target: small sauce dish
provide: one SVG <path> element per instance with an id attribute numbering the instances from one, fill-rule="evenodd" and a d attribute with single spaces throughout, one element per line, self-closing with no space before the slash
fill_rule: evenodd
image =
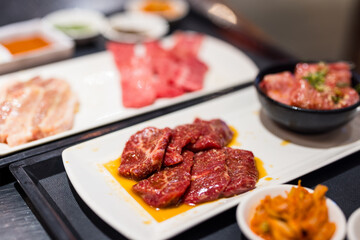
<path id="1" fill-rule="evenodd" d="M 178 21 L 183 18 L 188 14 L 189 10 L 189 5 L 187 1 L 183 0 L 131 0 L 133 1 L 128 1 L 124 8 L 128 11 L 135 11 L 139 12 L 150 13 L 159 15 L 165 19 L 170 22 L 174 22 Z"/>
<path id="2" fill-rule="evenodd" d="M 103 30 L 102 34 L 109 40 L 118 42 L 129 43 L 135 43 L 149 41 L 158 39 L 163 36 L 167 33 L 169 29 L 169 25 L 164 19 L 159 16 L 153 14 L 149 14 L 138 12 L 125 12 L 121 13 L 115 14 L 109 17 L 107 26 Z"/>
<path id="3" fill-rule="evenodd" d="M 85 43 L 89 42 L 99 35 L 101 30 L 105 25 L 105 16 L 100 12 L 87 9 L 73 8 L 65 9 L 53 12 L 45 16 L 43 19 L 44 22 L 52 27 L 57 29 L 61 31 L 77 42 L 78 44 Z"/>

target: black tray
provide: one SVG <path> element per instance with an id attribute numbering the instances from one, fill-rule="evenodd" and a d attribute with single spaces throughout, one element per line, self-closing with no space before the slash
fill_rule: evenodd
<path id="1" fill-rule="evenodd" d="M 61 157 L 61 153 L 66 148 L 59 148 L 59 149 L 14 163 L 9 166 L 12 173 L 29 198 L 31 207 L 34 208 L 40 221 L 51 237 L 57 239 L 124 239 L 126 238 L 116 231 L 100 219 L 80 198 L 72 186 L 65 172 Z M 360 171 L 360 151 L 327 166 L 301 177 L 302 185 L 308 187 L 313 187 L 320 183 L 329 186 L 329 192 L 326 194 L 337 203 L 343 211 L 347 219 L 360 205 L 360 192 L 358 191 L 360 183 L 359 173 Z M 232 208 L 202 223 L 173 238 L 175 239 L 245 239 L 237 225 L 235 216 L 236 208 Z M 289 183 L 297 184 L 297 179 Z"/>

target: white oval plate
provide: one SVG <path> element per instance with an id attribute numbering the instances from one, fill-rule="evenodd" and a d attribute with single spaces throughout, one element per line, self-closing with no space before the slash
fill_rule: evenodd
<path id="1" fill-rule="evenodd" d="M 126 12 L 124 13 L 114 14 L 108 18 L 108 23 L 106 27 L 102 30 L 102 34 L 108 39 L 114 41 L 129 43 L 134 43 L 154 40 L 164 36 L 168 32 L 169 28 L 167 21 L 160 17 L 156 15 L 152 14 L 147 14 L 139 12 Z M 121 29 L 123 32 L 119 31 L 115 29 Z M 137 32 L 137 34 L 133 33 L 128 32 Z"/>

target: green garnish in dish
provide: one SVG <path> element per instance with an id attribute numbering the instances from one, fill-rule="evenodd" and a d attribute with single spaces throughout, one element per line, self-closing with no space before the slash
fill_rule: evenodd
<path id="1" fill-rule="evenodd" d="M 83 24 L 76 24 L 62 25 L 59 24 L 55 25 L 55 27 L 60 30 L 67 34 L 71 35 L 75 33 L 77 34 L 81 34 L 90 33 L 92 31 L 90 27 L 90 26 Z"/>
<path id="2" fill-rule="evenodd" d="M 319 63 L 319 67 L 321 64 L 321 69 L 313 73 L 309 73 L 308 75 L 303 77 L 303 79 L 307 80 L 311 86 L 313 86 L 316 90 L 320 92 L 324 91 L 325 76 L 327 75 L 328 71 L 328 69 L 325 64 Z"/>
<path id="3" fill-rule="evenodd" d="M 336 86 L 340 88 L 343 88 L 351 86 L 347 83 L 345 82 L 339 82 L 335 84 L 337 85 Z"/>
<path id="4" fill-rule="evenodd" d="M 341 98 L 339 95 L 334 95 L 331 97 L 332 101 L 336 104 L 339 103 L 339 102 Z"/>

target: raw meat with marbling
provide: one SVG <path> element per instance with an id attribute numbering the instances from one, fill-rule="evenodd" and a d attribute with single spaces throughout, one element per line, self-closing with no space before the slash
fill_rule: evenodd
<path id="1" fill-rule="evenodd" d="M 171 134 L 171 129 L 168 128 L 160 129 L 153 127 L 148 127 L 136 133 L 130 137 L 126 144 L 121 157 L 121 162 L 120 166 L 118 170 L 120 175 L 129 178 L 137 180 L 143 179 L 147 177 L 151 174 L 160 170 L 163 160 L 166 148 L 168 144 Z"/>
<path id="2" fill-rule="evenodd" d="M 211 150 L 200 152 L 195 154 L 194 161 L 194 165 L 191 172 L 191 182 L 190 187 L 184 198 L 184 202 L 187 204 L 196 204 L 210 201 L 218 199 L 230 181 L 230 177 L 228 173 L 226 162 L 226 153 L 224 149 L 211 149 Z"/>
<path id="3" fill-rule="evenodd" d="M 254 157 L 253 153 L 250 151 L 226 147 L 225 149 L 227 157 L 226 158 L 226 164 L 228 168 L 228 173 L 231 180 L 222 193 L 222 196 L 229 197 L 234 195 L 243 193 L 252 189 L 255 188 L 256 182 L 257 184 L 259 174 L 255 164 Z"/>
<path id="4" fill-rule="evenodd" d="M 190 173 L 193 163 L 193 153 L 189 151 L 185 151 L 183 154 L 183 162 L 177 165 L 172 167 L 168 167 L 152 175 L 148 178 L 140 181 L 132 187 L 132 190 L 140 196 L 148 205 L 159 208 L 162 208 L 174 205 L 176 205 L 190 184 L 191 177 Z"/>

